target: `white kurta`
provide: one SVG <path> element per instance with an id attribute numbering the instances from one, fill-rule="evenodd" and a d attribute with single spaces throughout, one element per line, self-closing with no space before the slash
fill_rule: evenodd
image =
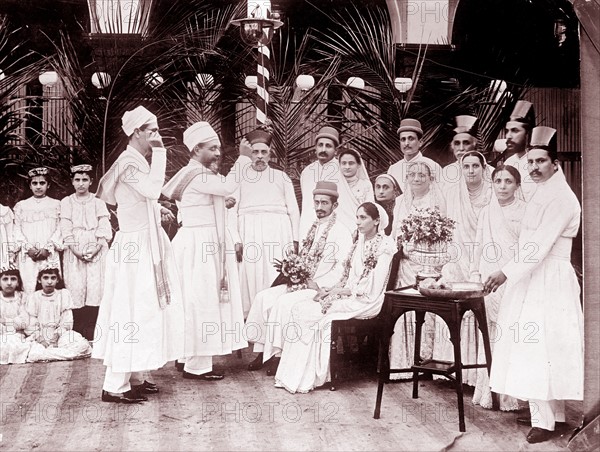
<path id="1" fill-rule="evenodd" d="M 105 274 L 105 261 L 108 250 L 108 242 L 112 237 L 112 231 L 109 219 L 109 213 L 105 203 L 91 192 L 86 199 L 81 200 L 74 194 L 61 199 L 60 223 L 61 231 L 65 246 L 65 250 L 63 254 L 63 267 L 65 286 L 69 288 L 73 299 L 73 308 L 76 309 L 85 306 L 99 306 L 101 300 Z M 82 261 L 75 256 L 69 248 L 71 244 L 76 245 L 79 252 L 83 252 L 87 249 L 92 250 L 98 245 L 102 248 L 91 262 Z"/>
<path id="2" fill-rule="evenodd" d="M 261 337 L 255 343 L 255 351 L 263 351 L 264 362 L 282 350 L 284 338 L 288 335 L 287 327 L 292 309 L 296 302 L 315 295 L 316 291 L 312 289 L 305 289 L 289 293 L 285 284 L 268 289 L 258 294 L 256 299 L 257 307 L 249 318 L 247 325 L 257 328 L 261 333 Z M 343 274 L 343 263 L 352 248 L 352 236 L 346 227 L 336 221 L 329 232 L 322 259 L 317 266 L 313 279 L 319 287 L 331 287 L 339 281 Z M 326 225 L 321 218 L 311 250 L 315 249 L 319 238 L 323 235 Z"/>
<path id="3" fill-rule="evenodd" d="M 583 318 L 580 297 L 580 287 L 570 260 L 572 241 L 579 229 L 581 210 L 579 202 L 567 183 L 563 174 L 560 170 L 544 183 L 539 184 L 533 196 L 527 205 L 522 221 L 518 257 L 504 266 L 502 270 L 507 277 L 506 288 L 498 315 L 498 327 L 502 334 L 495 345 L 490 383 L 493 391 L 522 399 L 555 400 L 569 399 L 583 400 Z"/>
<path id="4" fill-rule="evenodd" d="M 489 205 L 482 210 L 478 219 L 476 240 L 475 257 L 471 270 L 480 272 L 482 281 L 486 281 L 490 274 L 501 269 L 504 265 L 513 259 L 517 249 L 522 217 L 525 212 L 526 202 L 516 198 L 510 205 L 501 207 L 494 197 Z M 485 306 L 491 347 L 493 352 L 495 344 L 499 339 L 500 332 L 497 327 L 498 313 L 505 288 L 504 284 L 496 291 L 485 296 Z M 476 383 L 472 402 L 488 409 L 492 409 L 492 397 L 487 369 L 478 369 Z M 519 410 L 518 401 L 510 396 L 500 395 L 500 409 L 504 411 Z M 479 362 L 485 362 L 484 347 L 479 347 Z"/>
<path id="5" fill-rule="evenodd" d="M 173 240 L 173 245 L 183 293 L 184 307 L 184 357 L 223 355 L 246 347 L 247 343 L 241 334 L 244 319 L 237 267 L 231 238 L 227 233 L 225 238 L 227 282 L 230 302 L 220 302 L 221 279 L 223 266 L 222 254 L 219 249 L 226 226 L 226 214 L 223 197 L 233 194 L 239 184 L 239 170 L 251 160 L 247 157 L 240 156 L 227 177 L 214 173 L 195 160 L 191 160 L 180 172 L 176 174 L 163 191 L 166 197 L 174 196 L 172 191 L 178 180 L 191 171 L 199 172 L 186 187 L 178 204 L 182 225 Z"/>
<path id="6" fill-rule="evenodd" d="M 529 174 L 529 167 L 527 161 L 527 154 L 526 152 L 520 157 L 516 154 L 514 154 L 505 160 L 504 165 L 509 165 L 517 168 L 521 176 L 521 188 L 525 201 L 529 201 L 532 197 L 536 190 L 537 185 L 535 181 L 533 180 Z"/>
<path id="7" fill-rule="evenodd" d="M 365 245 L 364 236 L 360 235 L 358 244 L 352 257 L 350 272 L 345 287 L 350 289 L 354 295 L 335 300 L 326 314 L 322 314 L 321 305 L 313 300 L 314 291 L 294 304 L 289 321 L 296 326 L 294 335 L 286 335 L 281 360 L 275 378 L 277 386 L 283 387 L 292 392 L 307 392 L 326 383 L 330 378 L 329 357 L 330 359 L 331 321 L 355 318 L 371 318 L 378 314 L 383 304 L 385 288 L 393 255 L 396 251 L 395 241 L 390 236 L 384 236 L 377 253 L 377 264 L 365 278 L 361 278 L 364 268 L 363 260 L 367 257 L 363 253 Z"/>
<path id="8" fill-rule="evenodd" d="M 15 251 L 13 228 L 14 228 L 14 215 L 12 211 L 9 207 L 0 204 L 0 268 L 7 268 L 11 258 L 10 253 Z"/>
<path id="9" fill-rule="evenodd" d="M 14 238 L 17 246 L 20 250 L 17 256 L 17 262 L 23 282 L 24 290 L 27 294 L 34 293 L 39 270 L 49 265 L 56 268 L 60 268 L 60 261 L 58 251 L 63 249 L 59 225 L 60 201 L 49 197 L 39 199 L 31 197 L 17 203 L 14 210 L 15 216 Z M 28 250 L 34 246 L 38 248 L 44 248 L 51 252 L 46 260 L 34 262 L 27 254 Z"/>
<path id="10" fill-rule="evenodd" d="M 439 183 L 442 173 L 442 168 L 437 162 L 427 157 L 423 156 L 421 152 L 418 152 L 409 162 L 404 158 L 393 164 L 388 169 L 387 173 L 393 176 L 399 184 L 402 191 L 406 191 L 408 167 L 412 164 L 418 162 L 423 162 L 427 163 L 433 174 L 435 181 Z"/>
<path id="11" fill-rule="evenodd" d="M 31 347 L 31 341 L 26 341 L 25 330 L 29 323 L 29 317 L 27 313 L 25 295 L 21 292 L 16 292 L 12 298 L 6 298 L 0 292 L 0 364 L 12 364 L 25 363 Z"/>
<path id="12" fill-rule="evenodd" d="M 318 160 L 308 165 L 302 172 L 300 177 L 300 181 L 302 197 L 302 205 L 299 230 L 299 237 L 305 237 L 316 218 L 313 200 L 313 192 L 317 182 L 322 181 L 335 182 L 338 186 L 338 191 L 339 195 L 336 213 L 339 222 L 352 231 L 356 229 L 356 211 L 354 202 L 350 199 L 348 193 L 344 190 L 340 190 L 340 184 L 343 177 L 340 170 L 338 158 L 334 158 L 322 166 Z"/>
<path id="13" fill-rule="evenodd" d="M 249 312 L 251 304 L 258 292 L 271 286 L 278 274 L 273 261 L 282 259 L 286 252 L 293 251 L 293 242 L 299 240 L 298 231 L 300 216 L 299 209 L 291 179 L 282 171 L 268 167 L 263 171 L 255 171 L 250 165 L 243 169 L 240 186 L 234 195 L 237 203 L 230 211 L 233 216 L 244 247 L 243 260 L 240 266 L 240 282 L 245 315 Z"/>
<path id="14" fill-rule="evenodd" d="M 132 372 L 158 369 L 167 362 L 183 357 L 183 302 L 174 257 L 169 239 L 160 226 L 158 198 L 163 184 L 166 164 L 166 150 L 158 148 L 153 149 L 151 166 L 137 150 L 128 146 L 102 180 L 97 195 L 109 203 L 114 199 L 118 205 L 117 214 L 119 226 L 106 260 L 105 284 L 96 326 L 94 347 L 92 357 L 100 359 L 115 372 Z M 158 238 L 164 251 L 164 265 L 171 294 L 171 303 L 162 310 L 159 301 L 150 246 L 150 221 L 159 228 Z M 149 199 L 157 215 L 150 216 L 147 204 Z M 106 181 L 107 190 L 103 189 L 102 181 Z"/>
<path id="15" fill-rule="evenodd" d="M 30 295 L 27 304 L 27 311 L 29 315 L 29 329 L 33 331 L 32 336 L 37 339 L 33 343 L 26 362 L 69 360 L 87 357 L 91 354 L 91 347 L 88 341 L 77 332 L 73 331 L 72 299 L 70 293 L 67 289 L 55 290 L 53 294 L 47 295 L 39 290 Z"/>

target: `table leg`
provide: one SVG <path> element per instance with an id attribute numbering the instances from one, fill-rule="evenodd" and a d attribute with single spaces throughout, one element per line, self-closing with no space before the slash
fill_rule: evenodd
<path id="1" fill-rule="evenodd" d="M 425 311 L 415 311 L 415 333 L 414 356 L 414 365 L 419 365 L 421 361 L 420 351 L 421 347 L 422 327 L 424 322 L 425 316 Z M 413 391 L 412 398 L 418 398 L 418 394 L 419 372 L 414 370 L 413 375 Z"/>
<path id="2" fill-rule="evenodd" d="M 466 432 L 464 414 L 463 388 L 462 373 L 461 341 L 460 335 L 462 316 L 457 316 L 458 318 L 448 324 L 450 331 L 450 337 L 454 350 L 454 356 L 455 378 L 459 417 L 459 432 Z"/>
<path id="3" fill-rule="evenodd" d="M 379 419 L 384 385 L 389 381 L 390 373 L 389 348 L 390 344 L 390 339 L 393 333 L 393 323 L 391 334 L 389 331 L 389 327 L 384 327 L 380 337 L 378 362 L 378 366 L 380 370 L 378 380 L 378 385 L 376 401 L 376 405 L 374 413 L 374 419 Z M 388 320 L 386 324 L 390 321 Z"/>

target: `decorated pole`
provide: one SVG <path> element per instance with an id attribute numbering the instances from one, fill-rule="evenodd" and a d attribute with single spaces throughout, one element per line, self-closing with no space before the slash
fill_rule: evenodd
<path id="1" fill-rule="evenodd" d="M 270 38 L 268 35 L 268 30 L 263 29 L 262 32 L 264 38 L 259 40 L 257 48 L 258 52 L 257 57 L 257 91 L 256 118 L 258 123 L 262 124 L 266 123 L 269 100 L 269 93 L 268 91 L 271 66 L 270 63 L 270 51 L 268 45 Z M 259 19 L 269 19 L 271 14 L 271 4 L 270 0 L 248 0 L 248 17 Z"/>
<path id="2" fill-rule="evenodd" d="M 269 100 L 269 94 L 268 90 L 269 86 L 270 68 L 271 70 L 270 61 L 270 51 L 268 46 L 260 44 L 258 47 L 257 83 L 257 91 L 256 118 L 258 123 L 264 124 L 266 123 Z"/>
<path id="3" fill-rule="evenodd" d="M 257 58 L 258 62 L 257 67 L 257 110 L 256 117 L 258 123 L 265 124 L 267 119 L 269 96 L 268 92 L 271 66 L 270 61 L 270 51 L 268 46 L 272 39 L 274 30 L 282 26 L 283 22 L 271 16 L 271 2 L 268 0 L 248 0 L 247 18 L 232 20 L 233 24 L 240 27 L 240 34 L 244 42 L 258 49 Z"/>

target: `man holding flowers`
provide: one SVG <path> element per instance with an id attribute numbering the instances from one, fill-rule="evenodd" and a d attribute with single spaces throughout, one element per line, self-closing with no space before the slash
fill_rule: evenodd
<path id="1" fill-rule="evenodd" d="M 310 228 L 298 255 L 289 255 L 280 263 L 282 275 L 287 282 L 259 292 L 253 302 L 245 326 L 245 333 L 247 340 L 254 343 L 254 351 L 259 353 L 255 360 L 248 365 L 249 370 L 258 370 L 272 357 L 280 353 L 282 342 L 282 336 L 289 334 L 286 314 L 297 300 L 306 299 L 308 293 L 316 294 L 319 288 L 333 286 L 343 274 L 343 261 L 352 247 L 352 239 L 350 231 L 336 219 L 336 212 L 338 196 L 337 186 L 334 182 L 319 181 L 313 191 L 314 210 L 317 218 Z M 275 364 L 278 359 L 270 361 Z"/>

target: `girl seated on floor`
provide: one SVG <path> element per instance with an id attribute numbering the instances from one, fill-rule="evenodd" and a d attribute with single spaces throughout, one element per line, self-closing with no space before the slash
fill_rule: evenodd
<path id="1" fill-rule="evenodd" d="M 72 299 L 69 291 L 65 289 L 63 281 L 57 268 L 46 268 L 39 271 L 37 279 L 36 291 L 30 295 L 27 304 L 27 311 L 29 315 L 29 326 L 32 331 L 30 338 L 33 343 L 27 362 L 77 359 L 91 356 L 91 347 L 89 342 L 73 329 Z"/>
<path id="2" fill-rule="evenodd" d="M 28 315 L 26 311 L 26 306 L 20 274 L 18 269 L 11 265 L 7 265 L 0 269 L 0 364 L 25 363 L 32 344 L 26 340 L 25 330 L 28 325 Z"/>

